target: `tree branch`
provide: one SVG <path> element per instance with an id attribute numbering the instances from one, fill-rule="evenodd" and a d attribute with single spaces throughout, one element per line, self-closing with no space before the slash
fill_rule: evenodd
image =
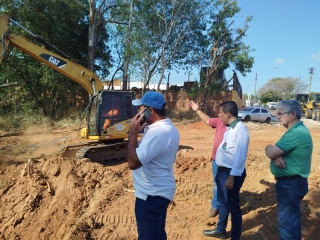
<path id="1" fill-rule="evenodd" d="M 26 82 L 30 82 L 32 80 L 26 79 L 24 80 L 22 80 L 19 82 L 10 83 L 6 84 L 0 85 L 0 88 L 3 88 L 13 86 L 17 86 L 22 84 Z"/>

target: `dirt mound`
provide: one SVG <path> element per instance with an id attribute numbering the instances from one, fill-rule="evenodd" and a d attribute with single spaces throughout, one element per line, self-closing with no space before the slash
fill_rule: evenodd
<path id="1" fill-rule="evenodd" d="M 75 160 L 61 157 L 52 153 L 46 155 L 46 145 L 50 149 L 57 148 L 66 143 L 57 140 L 68 136 L 64 133 L 35 136 L 31 139 L 20 136 L 8 136 L 0 138 L 0 239 L 115 239 L 137 239 L 136 226 L 134 212 L 134 201 L 131 172 L 125 164 L 107 167 L 91 162 L 87 159 Z M 210 160 L 214 133 L 215 131 L 201 122 L 186 125 L 176 124 L 181 135 L 180 147 L 174 167 L 177 186 L 177 191 L 168 211 L 166 228 L 169 240 L 174 239 L 208 239 L 202 235 L 202 229 L 213 229 L 218 218 L 208 218 L 207 213 L 209 209 L 213 186 Z M 285 131 L 282 126 L 256 123 L 246 123 L 251 135 L 251 139 L 246 167 L 248 175 L 243 186 L 241 194 L 241 205 L 243 213 L 243 239 L 278 239 L 277 221 L 276 214 L 275 180 L 269 170 L 269 160 L 265 157 L 264 149 L 267 144 L 274 144 Z M 314 143 L 312 170 L 309 179 L 309 192 L 303 201 L 301 215 L 304 239 L 318 239 L 320 231 L 316 226 L 320 226 L 320 146 L 320 125 L 312 125 L 311 131 Z M 30 149 L 30 144 L 39 146 Z M 76 138 L 72 138 L 71 142 L 77 142 Z M 226 229 L 230 231 L 230 223 Z"/>
<path id="2" fill-rule="evenodd" d="M 113 170 L 91 162 L 87 159 L 76 161 L 59 157 L 35 160 L 31 159 L 26 163 L 1 170 L 1 180 L 2 188 L 0 194 L 1 202 L 5 209 L 2 209 L 1 218 L 1 230 L 2 238 L 7 239 L 87 239 L 94 236 L 94 230 L 102 227 L 104 223 L 95 218 L 96 214 L 103 212 L 107 213 L 111 203 L 117 198 L 124 194 L 124 189 L 131 186 L 128 169 L 125 165 L 116 167 Z"/>

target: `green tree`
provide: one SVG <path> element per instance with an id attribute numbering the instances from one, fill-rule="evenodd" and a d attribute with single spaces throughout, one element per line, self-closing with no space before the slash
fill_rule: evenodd
<path id="1" fill-rule="evenodd" d="M 14 82 L 18 82 L 22 80 L 28 80 L 27 82 L 17 87 L 4 89 L 0 89 L 0 95 L 7 94 L 8 90 L 11 93 L 5 97 L 6 101 L 1 102 L 0 108 L 5 112 L 11 111 L 14 112 L 38 113 L 51 118 L 63 117 L 63 113 L 72 106 L 77 106 L 77 98 L 81 93 L 81 87 L 76 83 L 58 73 L 26 54 L 10 46 L 0 67 L 0 83 Z M 41 37 L 82 65 L 86 66 L 88 39 L 88 11 L 89 7 L 86 0 L 50 0 L 44 1 L 40 0 L 28 1 L 15 1 L 3 0 L 1 11 L 11 16 L 11 18 L 18 22 L 28 30 Z M 97 42 L 97 58 L 99 62 L 97 69 L 102 75 L 108 73 L 104 70 L 110 64 L 106 42 L 107 38 L 106 28 L 100 28 L 101 34 Z M 16 34 L 23 35 L 28 39 L 36 44 L 40 44 L 29 34 L 21 28 L 11 24 L 10 30 Z M 7 106 L 13 106 L 10 111 Z M 54 49 L 48 49 L 54 52 Z"/>
<path id="2" fill-rule="evenodd" d="M 164 76 L 166 69 L 172 69 L 178 66 L 181 70 L 185 65 L 195 63 L 197 59 L 194 58 L 194 52 L 196 52 L 203 46 L 204 40 L 202 33 L 205 29 L 203 14 L 202 12 L 204 8 L 203 1 L 195 0 L 186 0 L 178 1 L 166 0 L 162 1 L 154 0 L 137 0 L 135 3 L 132 25 L 132 38 L 131 51 L 133 55 L 132 59 L 137 69 L 142 69 L 142 73 L 144 80 L 144 90 L 152 78 L 156 73 L 160 74 L 158 85 L 160 85 Z"/>
<path id="3" fill-rule="evenodd" d="M 126 24 L 126 22 L 121 21 L 127 10 L 129 5 L 129 1 L 123 0 L 125 1 L 120 0 L 112 1 L 102 0 L 98 1 L 94 0 L 82 0 L 90 4 L 87 6 L 88 11 L 84 17 L 84 18 L 88 20 L 88 27 L 86 35 L 87 42 L 87 67 L 92 71 L 98 71 L 102 76 L 106 76 L 110 73 L 108 69 L 111 67 L 110 60 L 110 50 L 107 46 L 108 41 L 109 37 L 106 30 L 108 28 L 108 24 Z M 101 64 L 101 60 L 102 60 L 109 65 L 105 65 Z M 104 58 L 100 59 L 102 55 Z M 120 21 L 117 19 L 121 19 Z"/>
<path id="4" fill-rule="evenodd" d="M 278 93 L 272 92 L 266 92 L 262 93 L 260 96 L 259 94 L 259 98 L 262 103 L 273 102 L 277 102 L 279 99 L 278 95 L 276 94 Z"/>
<path id="5" fill-rule="evenodd" d="M 243 43 L 243 38 L 246 37 L 245 33 L 249 27 L 248 25 L 252 18 L 251 16 L 246 17 L 242 27 L 236 27 L 235 20 L 236 14 L 240 12 L 240 8 L 237 6 L 237 2 L 234 0 L 217 0 L 212 2 L 212 6 L 207 8 L 210 9 L 210 17 L 208 23 L 209 27 L 208 32 L 208 52 L 201 53 L 199 57 L 201 60 L 201 65 L 207 66 L 207 71 L 203 74 L 206 76 L 202 101 L 202 109 L 204 109 L 207 98 L 213 92 L 210 92 L 211 87 L 216 80 L 215 75 L 216 77 L 218 71 L 226 69 L 233 65 L 235 70 L 238 71 L 245 76 L 245 73 L 250 72 L 254 61 L 253 57 L 248 56 L 253 49 Z"/>
<path id="6" fill-rule="evenodd" d="M 298 78 L 288 77 L 286 78 L 275 78 L 271 79 L 258 90 L 258 94 L 261 95 L 265 93 L 272 92 L 274 96 L 278 99 L 290 99 L 294 97 L 294 95 L 302 92 L 307 89 L 307 84 L 300 79 L 302 78 Z"/>

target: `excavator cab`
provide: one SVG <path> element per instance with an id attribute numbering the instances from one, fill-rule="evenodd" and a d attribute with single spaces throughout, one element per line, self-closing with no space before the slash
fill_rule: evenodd
<path id="1" fill-rule="evenodd" d="M 105 90 L 97 94 L 92 97 L 90 102 L 88 124 L 87 128 L 87 132 L 88 138 L 101 141 L 114 140 L 122 140 L 127 137 L 129 129 L 130 119 L 137 114 L 138 110 L 137 107 L 132 105 L 132 100 L 135 99 L 133 92 L 119 91 L 111 91 Z"/>
<path id="2" fill-rule="evenodd" d="M 78 159 L 87 158 L 94 162 L 98 162 L 104 165 L 112 165 L 126 162 L 126 150 L 127 142 L 125 140 L 128 136 L 130 123 L 130 119 L 136 115 L 138 111 L 137 107 L 132 105 L 132 101 L 135 97 L 133 92 L 101 90 L 101 92 L 94 94 L 91 98 L 89 109 L 88 119 L 86 128 L 81 129 L 80 133 L 80 137 L 92 140 L 96 140 L 89 146 L 84 148 L 82 144 L 78 145 L 71 145 L 67 147 L 63 155 L 66 156 L 74 156 Z"/>

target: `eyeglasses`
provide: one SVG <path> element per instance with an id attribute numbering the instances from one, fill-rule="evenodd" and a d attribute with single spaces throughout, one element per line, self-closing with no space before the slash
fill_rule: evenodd
<path id="1" fill-rule="evenodd" d="M 289 114 L 293 112 L 291 111 L 287 111 L 289 112 L 277 112 L 276 115 L 280 117 L 281 117 L 285 114 Z"/>

